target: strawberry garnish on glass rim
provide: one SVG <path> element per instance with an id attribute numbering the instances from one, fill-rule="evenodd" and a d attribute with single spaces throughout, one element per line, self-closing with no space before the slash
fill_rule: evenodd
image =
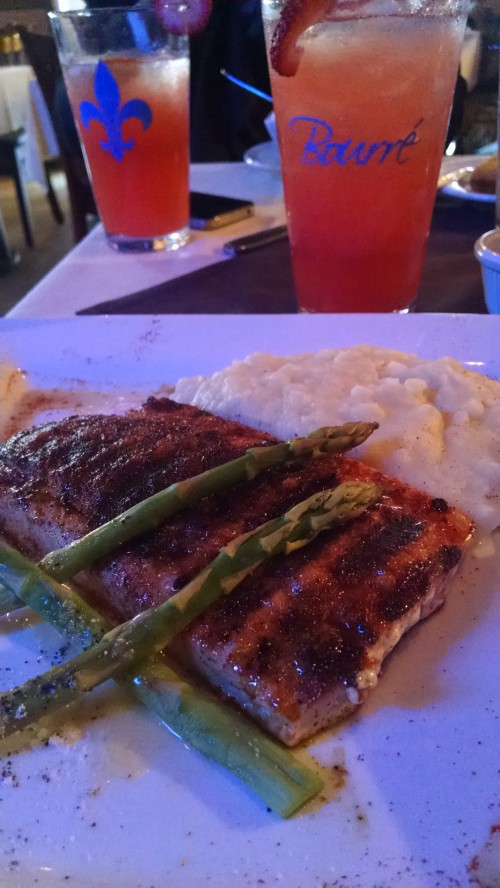
<path id="1" fill-rule="evenodd" d="M 303 51 L 298 45 L 298 40 L 307 29 L 322 19 L 327 11 L 332 9 L 335 4 L 332 0 L 287 0 L 281 12 L 272 37 L 270 51 L 270 59 L 273 69 L 279 74 L 286 77 L 294 76 L 298 70 L 301 55 Z"/>
<path id="2" fill-rule="evenodd" d="M 155 15 L 166 30 L 175 35 L 186 35 L 190 36 L 202 30 L 208 22 L 212 8 L 212 0 L 154 0 L 153 5 Z"/>

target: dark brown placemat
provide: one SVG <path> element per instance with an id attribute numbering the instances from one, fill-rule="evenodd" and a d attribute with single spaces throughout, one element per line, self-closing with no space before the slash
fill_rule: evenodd
<path id="1" fill-rule="evenodd" d="M 78 314 L 131 314 L 198 313 L 202 314 L 293 313 L 298 311 L 291 268 L 289 245 L 287 239 L 250 253 L 238 255 L 235 259 L 224 260 L 181 277 L 117 299 L 111 300 L 82 311 Z"/>
<path id="2" fill-rule="evenodd" d="M 184 276 L 117 299 L 102 302 L 77 314 L 206 314 L 296 313 L 297 305 L 292 274 L 288 241 L 280 241 L 262 249 L 217 263 Z M 486 313 L 479 265 L 473 254 L 474 243 L 481 234 L 494 227 L 494 205 L 439 196 L 436 202 L 418 299 L 414 308 L 417 312 L 455 312 Z"/>
<path id="3" fill-rule="evenodd" d="M 495 227 L 495 203 L 484 203 L 453 198 L 439 195 L 436 201 L 418 298 L 414 309 L 418 312 L 440 312 L 487 313 L 484 297 L 480 266 L 474 255 L 474 244 L 483 233 Z"/>

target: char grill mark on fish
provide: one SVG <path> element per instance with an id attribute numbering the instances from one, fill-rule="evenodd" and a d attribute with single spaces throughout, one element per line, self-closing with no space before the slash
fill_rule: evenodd
<path id="1" fill-rule="evenodd" d="M 264 571 L 259 571 L 233 592 L 229 601 L 217 604 L 210 613 L 201 616 L 185 638 L 195 662 L 222 664 L 226 679 L 236 697 L 243 684 L 255 707 L 264 709 L 280 736 L 290 744 L 352 708 L 365 694 L 365 681 L 373 683 L 384 658 L 404 631 L 444 601 L 442 579 L 456 566 L 470 531 L 470 521 L 451 510 L 452 522 L 436 521 L 427 496 L 386 478 L 390 488 L 380 504 L 344 530 L 321 536 L 305 549 L 276 560 Z M 380 476 L 361 464 L 341 457 L 337 462 L 341 480 Z M 400 514 L 400 506 L 405 497 L 410 514 Z M 386 540 L 386 546 L 377 547 L 377 540 Z M 308 716 L 314 712 L 314 723 Z"/>
<path id="2" fill-rule="evenodd" d="M 51 423 L 33 431 L 21 432 L 12 440 L 15 456 L 11 459 L 12 446 L 1 446 L 2 474 L 20 496 L 28 498 L 40 494 L 42 483 L 50 496 L 55 498 L 64 508 L 78 512 L 91 527 L 98 526 L 132 504 L 181 479 L 231 459 L 236 451 L 243 452 L 249 447 L 273 442 L 272 437 L 229 423 L 226 436 L 220 434 L 218 418 L 203 413 L 195 424 L 191 423 L 194 408 L 182 407 L 166 399 L 156 402 L 150 398 L 141 414 L 139 437 L 137 415 L 72 417 L 59 423 Z"/>
<path id="3" fill-rule="evenodd" d="M 317 491 L 347 480 L 372 480 L 386 489 L 380 503 L 344 529 L 326 532 L 305 548 L 278 558 L 246 579 L 231 595 L 208 610 L 172 644 L 172 653 L 236 700 L 290 746 L 353 710 L 375 682 L 384 658 L 408 628 L 443 603 L 447 581 L 456 568 L 473 527 L 469 519 L 437 497 L 433 499 L 350 458 L 326 456 L 273 470 L 175 515 L 168 524 L 126 545 L 110 559 L 77 577 L 80 584 L 106 613 L 121 621 L 165 599 L 200 571 L 227 542 Z M 242 454 L 249 447 L 275 442 L 271 436 L 165 399 L 150 399 L 142 409 L 120 417 L 75 417 L 16 436 L 0 448 L 0 521 L 5 532 L 32 557 L 39 557 L 60 544 L 78 536 L 159 489 Z"/>

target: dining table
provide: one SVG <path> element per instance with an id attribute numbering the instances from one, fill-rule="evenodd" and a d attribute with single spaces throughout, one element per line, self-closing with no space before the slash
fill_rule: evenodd
<path id="1" fill-rule="evenodd" d="M 192 190 L 252 200 L 255 205 L 255 213 L 246 219 L 216 230 L 193 231 L 191 242 L 176 251 L 149 253 L 119 253 L 108 246 L 102 225 L 98 225 L 10 310 L 8 318 L 60 317 L 78 314 L 270 314 L 295 313 L 299 311 L 293 281 L 288 238 L 284 238 L 260 249 L 231 258 L 224 249 L 228 241 L 286 224 L 282 181 L 278 163 L 272 163 L 266 154 L 266 163 L 250 162 L 195 164 L 191 165 L 190 182 Z M 474 243 L 481 234 L 494 227 L 494 202 L 453 196 L 437 192 L 419 294 L 412 308 L 416 313 L 486 313 L 480 268 L 474 256 Z M 464 165 L 466 158 L 454 157 L 443 161 L 443 170 L 448 171 Z"/>
<path id="2" fill-rule="evenodd" d="M 4 739 L 1 781 L 5 852 L 1 888 L 51 888 L 62 884 L 75 888 L 253 888 L 280 886 L 291 888 L 492 888 L 498 884 L 499 843 L 498 722 L 498 635 L 500 624 L 500 538 L 484 539 L 457 574 L 446 605 L 410 633 L 384 665 L 383 681 L 370 692 L 360 711 L 296 752 L 301 761 L 319 767 L 325 790 L 294 817 L 282 819 L 237 777 L 191 748 L 153 714 L 135 705 L 126 692 L 108 682 L 66 713 L 70 721 L 55 730 L 50 721 L 25 740 Z M 420 290 L 412 313 L 322 315 L 298 311 L 286 235 L 256 250 L 231 256 L 224 248 L 231 241 L 286 224 L 280 166 L 260 162 L 253 151 L 249 163 L 196 164 L 191 167 L 191 189 L 253 200 L 253 216 L 214 231 L 194 231 L 189 244 L 172 252 L 122 254 L 110 248 L 99 223 L 0 322 L 0 436 L 13 433 L 11 406 L 17 402 L 22 429 L 77 414 L 125 412 L 146 402 L 153 412 L 159 405 L 150 395 L 175 397 L 175 384 L 203 386 L 204 378 L 232 365 L 250 387 L 252 367 L 263 365 L 249 419 L 229 382 L 225 388 L 225 415 L 265 428 L 261 411 L 282 381 L 290 409 L 309 409 L 300 398 L 303 352 L 310 352 L 324 375 L 315 378 L 319 394 L 326 375 L 323 351 L 361 345 L 385 349 L 387 392 L 402 372 L 400 389 L 413 392 L 420 420 L 433 426 L 434 406 L 442 396 L 435 435 L 445 435 L 454 393 L 460 399 L 456 413 L 480 421 L 487 406 L 492 440 L 497 427 L 493 389 L 500 376 L 500 316 L 487 315 L 474 242 L 494 224 L 494 202 L 438 189 Z M 67 645 L 45 620 L 31 619 L 21 610 L 0 620 L 3 688 L 41 673 L 67 655 Z M 50 463 L 46 488 L 58 490 L 58 508 L 71 509 L 72 486 L 59 471 L 48 424 L 38 440 Z M 110 460 L 133 491 L 135 466 L 126 462 L 130 438 L 120 433 L 110 446 Z M 84 474 L 90 504 L 104 509 L 108 492 L 99 490 L 100 461 L 91 454 Z M 373 419 L 370 391 L 374 380 L 357 372 L 354 388 L 363 419 Z M 407 515 L 400 515 L 397 531 L 380 538 L 382 558 L 389 558 L 394 534 L 407 534 Z M 472 399 L 461 377 L 478 375 L 485 394 Z M 475 463 L 496 480 L 499 467 L 479 451 Z M 18 494 L 23 510 L 32 507 L 21 486 L 28 461 L 19 466 Z M 405 360 L 413 372 L 413 354 L 421 359 L 422 379 L 403 373 Z M 29 453 L 36 437 L 21 432 L 19 440 Z M 187 552 L 197 544 L 190 530 L 180 542 Z M 67 448 L 68 460 L 78 465 L 79 443 Z M 158 453 L 152 435 L 146 445 L 153 466 Z M 445 161 L 446 170 L 462 168 L 463 157 Z M 194 446 L 187 419 L 183 427 L 188 451 Z M 298 372 L 278 358 L 296 355 Z M 441 448 L 428 450 L 441 472 Z M 448 511 L 445 499 L 436 498 L 432 509 Z M 196 403 L 214 413 L 218 409 L 201 398 Z M 415 561 L 416 584 L 426 575 Z M 181 694 L 171 708 L 184 712 Z M 345 625 L 362 636 L 367 627 Z M 481 493 L 480 472 L 471 485 Z M 204 736 L 193 717 L 193 735 Z M 206 427 L 208 460 L 212 430 Z M 387 439 L 389 455 L 398 441 Z"/>

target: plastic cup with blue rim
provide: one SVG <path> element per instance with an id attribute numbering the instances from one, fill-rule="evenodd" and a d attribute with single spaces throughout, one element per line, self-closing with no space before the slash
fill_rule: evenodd
<path id="1" fill-rule="evenodd" d="M 482 235 L 477 241 L 475 245 L 475 255 L 481 265 L 484 293 L 486 304 L 489 312 L 493 314 L 500 314 L 500 228 L 497 228 Z"/>

